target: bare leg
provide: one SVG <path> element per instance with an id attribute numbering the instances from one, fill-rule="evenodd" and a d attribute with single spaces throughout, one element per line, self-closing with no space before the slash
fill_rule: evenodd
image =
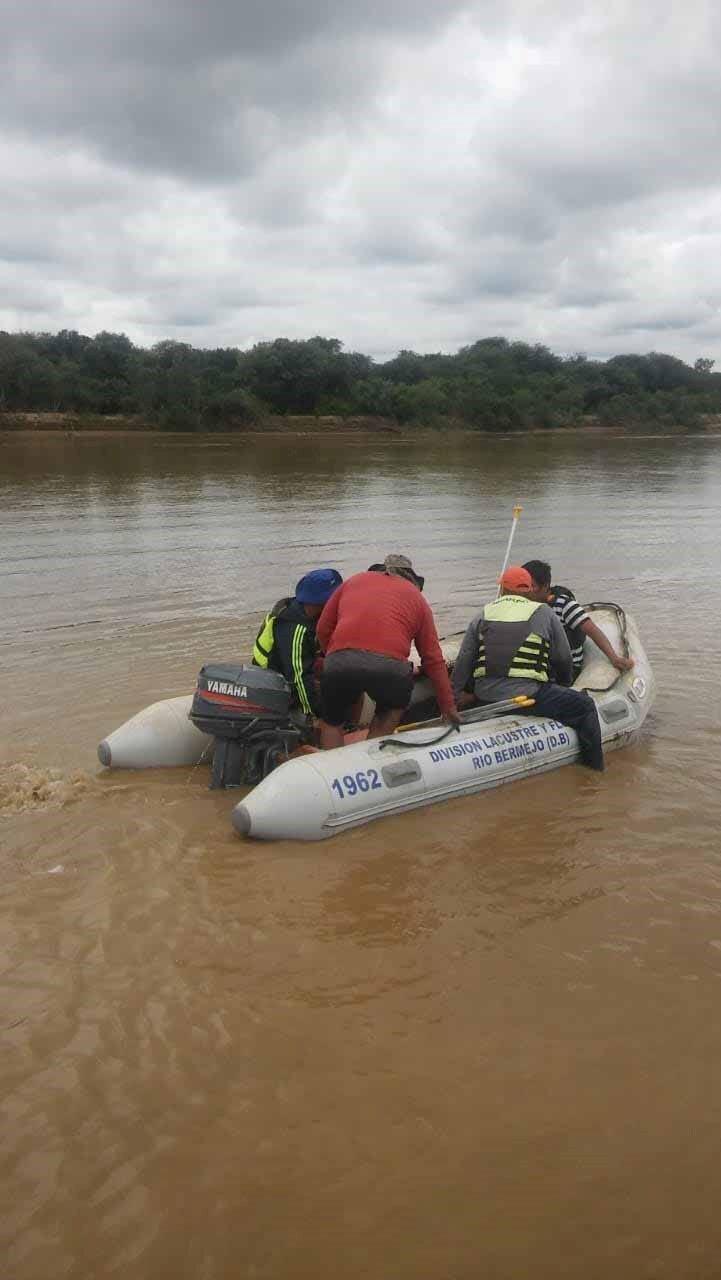
<path id="1" fill-rule="evenodd" d="M 369 727 L 368 734 L 368 739 L 392 734 L 399 724 L 404 709 L 392 709 L 382 713 L 376 712 Z"/>
<path id="2" fill-rule="evenodd" d="M 320 738 L 320 745 L 322 750 L 328 750 L 343 746 L 344 742 L 343 726 L 334 726 L 327 724 L 324 720 L 319 720 Z"/>
<path id="3" fill-rule="evenodd" d="M 348 714 L 348 719 L 350 723 L 356 725 L 359 723 L 362 712 L 365 695 L 361 694 L 351 707 Z"/>

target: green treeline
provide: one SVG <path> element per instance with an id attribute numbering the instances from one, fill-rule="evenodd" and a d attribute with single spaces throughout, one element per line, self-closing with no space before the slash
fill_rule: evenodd
<path id="1" fill-rule="evenodd" d="M 694 426 L 706 415 L 721 414 L 721 374 L 713 372 L 713 360 L 698 359 L 692 367 L 666 354 L 620 355 L 606 361 L 556 356 L 546 347 L 490 337 L 462 348 L 455 354 L 418 354 L 406 349 L 384 364 L 356 352 L 345 352 L 339 339 L 319 338 L 262 342 L 247 351 L 230 348 L 206 350 L 167 340 L 147 349 L 137 347 L 123 334 L 103 332 L 92 338 L 67 329 L 56 334 L 0 333 L 0 413 L 41 412 L 137 416 L 160 428 L 188 430 L 262 428 L 272 415 L 299 414 L 378 417 L 404 425 L 457 426 L 503 431 L 535 427 L 573 426 L 591 420 L 605 424 Z"/>

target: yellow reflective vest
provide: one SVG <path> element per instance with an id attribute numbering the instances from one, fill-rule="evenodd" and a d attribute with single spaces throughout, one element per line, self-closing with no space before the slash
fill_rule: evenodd
<path id="1" fill-rule="evenodd" d="M 533 615 L 543 606 L 522 596 L 504 595 L 498 600 L 484 607 L 484 616 L 479 628 L 479 648 L 476 666 L 473 673 L 475 679 L 486 677 L 518 677 L 544 682 L 550 680 L 550 641 L 533 630 Z"/>
<path id="2" fill-rule="evenodd" d="M 317 649 L 314 624 L 293 597 L 278 602 L 270 612 L 266 614 L 255 641 L 252 658 L 253 663 L 260 667 L 280 672 L 292 686 L 297 703 L 307 715 L 318 714 L 318 695 L 314 671 Z"/>

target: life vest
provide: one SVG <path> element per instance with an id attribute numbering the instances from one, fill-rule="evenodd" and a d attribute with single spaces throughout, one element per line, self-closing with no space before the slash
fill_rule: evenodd
<path id="1" fill-rule="evenodd" d="M 484 617 L 479 626 L 479 649 L 474 678 L 516 677 L 546 682 L 550 679 L 550 641 L 532 630 L 533 618 L 539 608 L 539 603 L 520 596 L 505 595 L 495 602 L 484 607 Z"/>
<path id="2" fill-rule="evenodd" d="M 275 643 L 275 623 L 278 616 L 291 602 L 291 598 L 284 598 L 276 603 L 272 610 L 267 613 L 255 641 L 252 657 L 253 664 L 262 668 L 275 667 L 274 655 Z"/>

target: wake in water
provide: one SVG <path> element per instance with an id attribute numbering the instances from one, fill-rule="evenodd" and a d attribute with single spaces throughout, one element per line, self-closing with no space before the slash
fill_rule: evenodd
<path id="1" fill-rule="evenodd" d="M 59 769 L 51 768 L 42 768 L 20 763 L 0 766 L 0 816 L 8 816 L 28 812 L 62 808 L 85 796 L 96 783 L 95 777 L 85 771 L 79 770 L 68 774 Z"/>

